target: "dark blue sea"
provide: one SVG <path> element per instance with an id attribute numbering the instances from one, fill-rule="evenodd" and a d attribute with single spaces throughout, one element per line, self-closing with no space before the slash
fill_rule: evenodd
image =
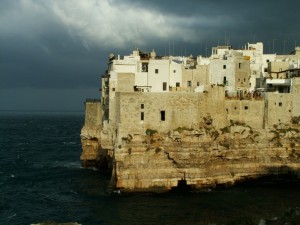
<path id="1" fill-rule="evenodd" d="M 47 222 L 54 222 L 58 223 L 75 222 L 85 225 L 141 225 L 146 224 L 161 225 L 187 225 L 256 224 L 285 224 L 281 221 L 287 220 L 291 224 L 300 224 L 299 218 L 300 212 L 300 185 L 296 183 L 246 185 L 230 188 L 222 188 L 200 192 L 176 192 L 160 194 L 122 194 L 118 195 L 110 194 L 107 189 L 109 178 L 108 172 L 82 168 L 79 158 L 81 153 L 80 132 L 83 122 L 84 114 L 80 113 L 2 112 L 0 116 L 0 225 L 28 225 L 32 223 Z"/>

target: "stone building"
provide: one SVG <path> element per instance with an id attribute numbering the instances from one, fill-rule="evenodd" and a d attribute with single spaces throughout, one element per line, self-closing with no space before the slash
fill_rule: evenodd
<path id="1" fill-rule="evenodd" d="M 213 48 L 213 54 L 209 58 L 172 56 L 157 56 L 155 52 L 145 53 L 135 49 L 132 54 L 123 57 L 110 55 L 108 69 L 102 77 L 101 92 L 101 100 L 86 100 L 85 124 L 81 132 L 83 150 L 81 159 L 86 166 L 107 166 L 112 169 L 112 186 L 129 190 L 169 189 L 177 186 L 180 180 L 185 180 L 186 184 L 198 188 L 220 184 L 232 184 L 240 180 L 257 177 L 269 173 L 281 173 L 298 170 L 300 166 L 300 127 L 300 92 L 299 53 L 296 47 L 295 54 L 286 56 L 264 55 L 262 43 L 249 44 L 245 49 L 234 50 L 229 46 L 221 46 Z M 281 169 L 283 165 L 289 167 L 286 171 Z"/>

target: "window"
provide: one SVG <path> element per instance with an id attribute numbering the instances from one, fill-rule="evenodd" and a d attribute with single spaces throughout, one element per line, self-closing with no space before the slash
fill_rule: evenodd
<path id="1" fill-rule="evenodd" d="M 159 70 L 157 69 L 155 69 L 155 73 L 158 74 Z"/>
<path id="2" fill-rule="evenodd" d="M 161 121 L 165 121 L 165 111 L 160 111 L 161 117 Z"/>
<path id="3" fill-rule="evenodd" d="M 191 81 L 187 81 L 187 86 L 190 87 L 191 87 Z"/>
<path id="4" fill-rule="evenodd" d="M 180 82 L 176 82 L 176 87 L 180 87 Z"/>
<path id="5" fill-rule="evenodd" d="M 163 91 L 166 91 L 167 89 L 167 82 L 163 82 Z"/>
<path id="6" fill-rule="evenodd" d="M 264 68 L 264 72 L 268 72 L 268 69 L 266 68 Z"/>
<path id="7" fill-rule="evenodd" d="M 279 102 L 279 106 L 281 107 L 282 106 L 282 102 Z"/>
<path id="8" fill-rule="evenodd" d="M 247 110 L 248 110 L 248 106 L 245 106 L 244 109 Z"/>
<path id="9" fill-rule="evenodd" d="M 267 59 L 266 62 L 269 62 L 271 60 Z"/>
<path id="10" fill-rule="evenodd" d="M 176 70 L 173 70 L 173 73 L 176 73 Z"/>
<path id="11" fill-rule="evenodd" d="M 223 79 L 223 84 L 226 85 L 227 83 L 226 76 L 224 76 Z"/>
<path id="12" fill-rule="evenodd" d="M 112 91 L 115 91 L 115 88 L 112 88 Z"/>
<path id="13" fill-rule="evenodd" d="M 246 79 L 244 77 L 244 82 L 246 82 Z"/>
<path id="14" fill-rule="evenodd" d="M 144 109 L 144 104 L 141 104 L 141 109 Z"/>
<path id="15" fill-rule="evenodd" d="M 278 89 L 279 93 L 284 93 L 285 91 L 284 92 L 284 87 L 279 87 Z"/>
<path id="16" fill-rule="evenodd" d="M 200 82 L 197 82 L 197 86 L 200 86 Z"/>
<path id="17" fill-rule="evenodd" d="M 142 72 L 148 72 L 148 63 L 142 63 Z"/>
<path id="18" fill-rule="evenodd" d="M 223 65 L 223 69 L 226 69 L 226 65 Z"/>
<path id="19" fill-rule="evenodd" d="M 141 112 L 141 121 L 144 121 L 144 112 Z"/>
<path id="20" fill-rule="evenodd" d="M 243 63 L 239 63 L 239 68 L 241 68 L 241 64 Z"/>

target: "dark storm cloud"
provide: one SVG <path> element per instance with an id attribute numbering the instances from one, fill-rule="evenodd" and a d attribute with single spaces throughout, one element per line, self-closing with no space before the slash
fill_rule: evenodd
<path id="1" fill-rule="evenodd" d="M 233 0 L 221 1 L 213 1 L 209 0 L 203 1 L 196 0 L 184 1 L 185 2 L 168 0 L 164 1 L 156 0 L 148 1 L 128 0 L 123 2 L 124 5 L 129 4 L 133 4 L 142 8 L 147 8 L 163 14 L 169 17 L 195 18 L 195 21 L 200 21 L 206 19 L 206 23 L 183 24 L 179 24 L 183 27 L 189 27 L 198 30 L 199 37 L 199 41 L 211 40 L 218 41 L 224 40 L 225 33 L 231 40 L 232 44 L 239 45 L 244 42 L 256 40 L 257 41 L 270 41 L 274 39 L 290 41 L 299 40 L 300 31 L 299 26 L 300 19 L 297 15 L 300 6 L 300 2 L 296 0 L 280 1 L 262 1 L 258 0 L 248 1 Z"/>
<path id="2" fill-rule="evenodd" d="M 78 47 L 76 43 L 72 40 L 65 39 L 65 43 L 62 43 L 58 40 L 52 39 L 48 37 L 41 40 L 30 41 L 13 37 L 11 37 L 9 41 L 5 41 L 10 45 L 0 46 L 0 51 L 7 53 L 0 56 L 1 66 L 1 79 L 0 88 L 21 87 L 73 88 L 80 87 L 88 87 L 93 86 L 95 81 L 98 77 L 97 70 L 99 70 L 99 65 L 98 60 L 100 56 L 99 52 L 92 50 L 88 52 L 82 47 Z M 0 38 L 0 41 L 4 41 L 4 38 Z"/>
<path id="3" fill-rule="evenodd" d="M 295 0 L 279 1 L 262 1 L 258 0 L 248 1 L 233 0 L 221 1 L 209 1 L 191 0 L 181 1 L 167 0 L 163 1 L 159 0 L 146 1 L 138 0 L 97 0 L 93 1 L 57 0 L 46 1 L 26 0 L 2 0 L 0 10 L 0 103 L 3 108 L 6 104 L 10 108 L 12 103 L 8 104 L 1 97 L 13 93 L 19 96 L 26 89 L 29 97 L 38 91 L 28 91 L 34 89 L 43 92 L 44 97 L 52 89 L 62 94 L 66 90 L 79 90 L 83 96 L 85 88 L 90 95 L 90 89 L 95 89 L 95 97 L 100 84 L 99 79 L 106 69 L 107 57 L 110 52 L 121 54 L 128 54 L 136 47 L 148 51 L 154 49 L 160 54 L 172 53 L 177 54 L 209 55 L 211 46 L 227 43 L 239 48 L 248 42 L 263 41 L 267 52 L 277 51 L 279 53 L 293 50 L 295 43 L 300 44 L 300 35 L 298 10 L 300 6 L 300 2 Z M 53 92 L 54 99 L 60 99 Z M 19 98 L 14 98 L 17 103 Z"/>

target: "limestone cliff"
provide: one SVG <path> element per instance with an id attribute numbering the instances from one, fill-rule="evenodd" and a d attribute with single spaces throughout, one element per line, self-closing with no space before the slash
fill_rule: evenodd
<path id="1" fill-rule="evenodd" d="M 187 184 L 195 188 L 214 187 L 219 184 L 232 185 L 239 181 L 266 175 L 293 174 L 300 177 L 300 128 L 298 124 L 275 126 L 269 129 L 255 129 L 244 123 L 231 121 L 228 126 L 218 129 L 213 124 L 206 121 L 203 126 L 195 129 L 179 127 L 166 133 L 160 133 L 155 130 L 148 129 L 142 134 L 129 133 L 118 142 L 114 131 L 99 128 L 95 129 L 83 128 L 82 133 L 83 152 L 81 159 L 85 162 L 92 160 L 98 163 L 108 158 L 112 159 L 109 163 L 112 168 L 112 176 L 115 187 L 129 191 L 167 190 L 177 186 L 179 181 L 185 180 Z"/>

